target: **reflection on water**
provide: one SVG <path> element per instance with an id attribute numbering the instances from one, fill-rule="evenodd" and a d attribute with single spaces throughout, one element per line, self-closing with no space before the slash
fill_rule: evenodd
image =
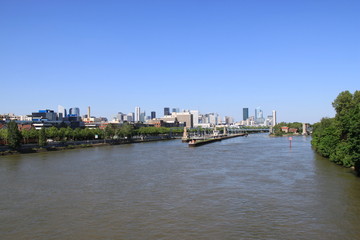
<path id="1" fill-rule="evenodd" d="M 360 233 L 360 181 L 350 170 L 339 167 L 316 155 L 310 148 L 310 137 L 294 137 L 291 150 L 287 138 L 271 138 L 264 134 L 258 134 L 243 138 L 235 138 L 195 148 L 189 148 L 178 140 L 162 142 L 91 148 L 56 152 L 8 156 L 0 158 L 0 221 L 1 239 L 357 239 Z"/>

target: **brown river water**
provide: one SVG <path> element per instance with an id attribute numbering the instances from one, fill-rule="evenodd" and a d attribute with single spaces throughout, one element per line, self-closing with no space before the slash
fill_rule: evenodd
<path id="1" fill-rule="evenodd" d="M 360 179 L 353 174 L 351 170 L 337 166 L 314 153 L 310 146 L 311 137 L 294 137 L 290 150 L 288 138 L 272 138 L 265 134 L 254 134 L 247 137 L 239 137 L 194 148 L 190 148 L 179 140 L 91 148 L 0 157 L 0 239 L 47 239 L 150 239 L 345 239 L 360 239 Z"/>

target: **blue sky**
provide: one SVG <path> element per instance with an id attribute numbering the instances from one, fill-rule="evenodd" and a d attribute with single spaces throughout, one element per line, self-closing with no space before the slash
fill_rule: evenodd
<path id="1" fill-rule="evenodd" d="M 259 105 L 267 116 L 273 109 L 277 110 L 279 121 L 317 122 L 323 117 L 332 117 L 334 113 L 331 103 L 341 91 L 348 90 L 352 92 L 359 90 L 360 68 L 360 1 L 270 1 L 266 0 L 240 1 L 185 0 L 177 1 L 65 1 L 32 1 L 0 0 L 0 102 L 0 113 L 28 114 L 39 109 L 49 108 L 56 110 L 59 104 L 67 108 L 79 106 L 83 114 L 90 105 L 94 115 L 110 117 L 120 111 L 126 113 L 134 111 L 135 106 L 139 106 L 149 114 L 154 110 L 161 116 L 164 107 L 199 110 L 203 113 L 216 112 L 222 116 L 229 115 L 241 121 L 243 107 L 249 107 L 251 115 Z"/>

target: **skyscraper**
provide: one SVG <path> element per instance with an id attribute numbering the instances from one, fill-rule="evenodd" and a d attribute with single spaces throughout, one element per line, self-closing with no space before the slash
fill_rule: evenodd
<path id="1" fill-rule="evenodd" d="M 263 111 L 259 108 L 261 107 L 257 107 L 255 110 L 255 123 L 258 124 L 263 124 L 265 120 L 263 116 Z"/>
<path id="2" fill-rule="evenodd" d="M 140 107 L 135 107 L 135 122 L 139 122 L 140 120 Z"/>
<path id="3" fill-rule="evenodd" d="M 249 109 L 247 108 L 243 108 L 243 120 L 246 121 L 249 117 Z"/>
<path id="4" fill-rule="evenodd" d="M 141 112 L 140 115 L 140 122 L 145 122 L 145 120 L 146 112 L 144 111 L 145 112 Z"/>
<path id="5" fill-rule="evenodd" d="M 275 126 L 277 123 L 277 119 L 276 112 L 274 109 L 272 112 L 272 126 Z"/>
<path id="6" fill-rule="evenodd" d="M 255 120 L 262 118 L 263 118 L 263 111 L 259 108 L 261 107 L 257 107 L 255 110 Z"/>
<path id="7" fill-rule="evenodd" d="M 65 108 L 63 106 L 59 105 L 58 106 L 58 120 L 62 121 L 62 120 L 66 118 L 67 114 L 67 112 Z"/>
<path id="8" fill-rule="evenodd" d="M 165 107 L 164 110 L 164 116 L 171 115 L 170 112 L 170 108 L 169 107 Z"/>
<path id="9" fill-rule="evenodd" d="M 151 113 L 151 119 L 157 118 L 156 117 L 156 113 L 157 112 L 153 111 Z"/>
<path id="10" fill-rule="evenodd" d="M 75 116 L 80 116 L 80 109 L 77 107 L 73 107 L 75 108 L 70 108 L 69 110 L 69 114 Z"/>

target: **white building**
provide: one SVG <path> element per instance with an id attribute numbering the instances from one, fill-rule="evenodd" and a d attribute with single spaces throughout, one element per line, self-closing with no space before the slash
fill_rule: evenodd
<path id="1" fill-rule="evenodd" d="M 272 126 L 275 126 L 277 123 L 277 117 L 276 112 L 274 109 L 272 112 Z"/>
<path id="2" fill-rule="evenodd" d="M 199 111 L 197 110 L 191 110 L 190 112 L 193 116 L 193 127 L 196 127 L 194 128 L 198 127 L 199 123 Z"/>
<path id="3" fill-rule="evenodd" d="M 135 120 L 134 118 L 135 122 L 139 122 L 140 120 L 140 113 L 141 115 L 140 111 L 140 107 L 135 107 Z"/>
<path id="4" fill-rule="evenodd" d="M 67 113 L 65 108 L 63 106 L 59 105 L 58 106 L 58 113 L 57 111 L 58 118 L 60 121 L 66 118 L 67 117 Z"/>

